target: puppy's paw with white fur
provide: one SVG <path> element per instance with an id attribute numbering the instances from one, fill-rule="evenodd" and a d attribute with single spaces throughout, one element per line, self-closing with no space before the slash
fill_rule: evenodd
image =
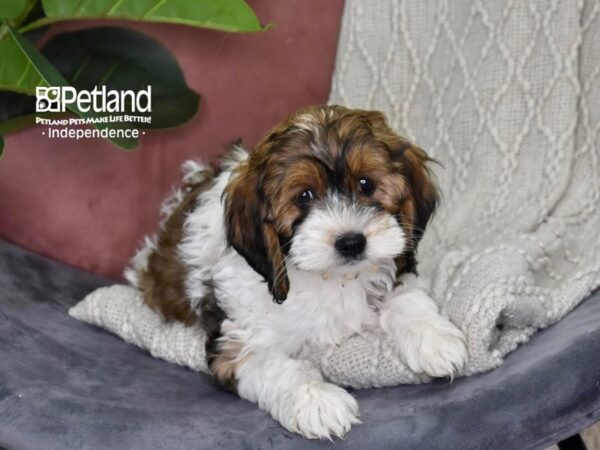
<path id="1" fill-rule="evenodd" d="M 391 337 L 400 357 L 413 372 L 426 374 L 433 377 L 453 376 L 462 369 L 466 364 L 468 357 L 465 335 L 446 317 L 439 313 L 437 305 L 422 289 L 413 286 L 417 280 L 414 276 L 411 284 L 407 282 L 395 290 L 387 300 L 382 309 L 380 320 L 382 328 Z"/>
<path id="2" fill-rule="evenodd" d="M 468 355 L 465 336 L 450 320 L 442 316 L 436 316 L 417 320 L 407 325 L 407 329 L 402 330 L 399 337 L 402 341 L 401 359 L 405 362 L 412 371 L 426 374 L 433 377 L 452 376 L 464 368 L 468 359 Z"/>
<path id="3" fill-rule="evenodd" d="M 350 430 L 352 425 L 361 422 L 358 418 L 358 405 L 355 399 L 343 389 L 330 383 L 322 382 L 315 382 L 301 385 L 297 390 L 294 397 L 294 404 L 291 410 L 291 417 L 281 423 L 289 430 L 300 434 L 307 438 L 314 439 L 331 439 L 335 437 L 341 438 Z"/>

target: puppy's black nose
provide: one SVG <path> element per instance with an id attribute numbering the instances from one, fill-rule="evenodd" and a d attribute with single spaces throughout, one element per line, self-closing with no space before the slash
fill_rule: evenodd
<path id="1" fill-rule="evenodd" d="M 366 237 L 361 233 L 351 232 L 353 233 L 348 233 L 338 236 L 335 242 L 335 248 L 342 256 L 347 257 L 356 257 L 361 254 L 362 254 L 366 246 Z"/>

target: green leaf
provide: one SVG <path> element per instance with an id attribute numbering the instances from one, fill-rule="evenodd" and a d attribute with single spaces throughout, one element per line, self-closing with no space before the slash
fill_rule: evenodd
<path id="1" fill-rule="evenodd" d="M 32 95 L 35 93 L 35 87 L 39 85 L 46 85 L 39 72 L 34 67 L 27 55 L 21 48 L 13 37 L 7 24 L 4 23 L 0 25 L 0 55 L 3 55 L 0 59 L 0 90 L 7 90 Z"/>
<path id="2" fill-rule="evenodd" d="M 40 52 L 58 69 L 62 76 L 78 89 L 92 90 L 96 85 L 105 85 L 107 89 L 132 90 L 145 89 L 148 85 L 152 85 L 152 102 L 151 123 L 136 124 L 134 128 L 157 129 L 181 126 L 193 118 L 199 109 L 200 96 L 188 87 L 183 74 L 176 60 L 170 52 L 158 42 L 139 32 L 129 29 L 114 27 L 96 27 L 58 35 L 51 39 Z M 0 133 L 7 134 L 35 124 L 35 117 L 58 118 L 56 114 L 35 114 L 35 98 L 8 92 L 0 92 Z"/>
<path id="3" fill-rule="evenodd" d="M 198 110 L 200 98 L 198 94 L 189 88 L 177 61 L 171 53 L 158 42 L 142 33 L 131 29 L 116 27 L 94 27 L 55 36 L 41 51 L 75 88 L 91 90 L 96 86 L 104 85 L 109 89 L 138 91 L 152 85 L 152 108 L 150 124 L 140 124 L 140 128 L 165 128 L 183 125 L 193 118 Z"/>
<path id="4" fill-rule="evenodd" d="M 14 19 L 18 18 L 25 9 L 27 5 L 27 0 L 2 0 L 0 3 L 0 18 L 7 19 Z"/>
<path id="5" fill-rule="evenodd" d="M 35 125 L 36 114 L 29 114 L 20 116 L 4 121 L 0 123 L 0 131 L 3 135 L 7 135 L 14 132 L 19 130 L 25 128 Z"/>
<path id="6" fill-rule="evenodd" d="M 74 117 L 73 113 L 69 111 L 58 113 L 48 113 L 50 112 L 38 113 L 35 112 L 35 102 L 32 102 L 33 106 L 30 113 L 22 111 L 19 115 L 0 121 L 0 134 L 5 135 L 36 125 L 36 118 L 52 119 L 56 120 L 65 118 Z M 0 94 L 0 100 L 5 94 L 9 94 L 4 92 Z M 27 99 L 31 98 L 27 96 L 23 96 Z"/>
<path id="7" fill-rule="evenodd" d="M 51 86 L 60 87 L 69 85 L 63 77 L 32 44 L 4 21 L 0 28 L 0 54 L 4 56 L 0 62 L 0 89 L 8 90 L 33 95 L 37 86 Z M 137 139 L 116 137 L 110 140 L 123 149 L 133 149 L 137 144 Z M 82 118 L 96 118 L 100 116 L 92 112 L 81 112 L 74 103 L 69 103 L 68 108 Z M 116 128 L 113 124 L 107 123 L 94 124 L 97 129 L 112 129 Z"/>
<path id="8" fill-rule="evenodd" d="M 4 151 L 4 140 L 2 135 L 0 135 L 0 159 L 2 158 Z"/>
<path id="9" fill-rule="evenodd" d="M 165 22 L 226 31 L 241 32 L 251 32 L 264 30 L 251 8 L 242 0 L 69 0 L 42 0 L 47 17 L 28 25 L 21 31 L 25 31 L 54 22 L 67 20 L 82 19 L 122 19 L 153 22 Z"/>
<path id="10" fill-rule="evenodd" d="M 0 91 L 0 134 L 4 135 L 23 127 L 14 128 L 5 124 L 23 115 L 33 113 L 35 112 L 35 98 L 27 95 L 6 91 Z"/>

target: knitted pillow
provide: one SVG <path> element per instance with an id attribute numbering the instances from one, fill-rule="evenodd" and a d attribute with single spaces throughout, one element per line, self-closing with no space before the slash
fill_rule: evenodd
<path id="1" fill-rule="evenodd" d="M 186 326 L 178 322 L 165 322 L 161 315 L 147 307 L 136 289 L 129 286 L 116 285 L 97 289 L 68 311 L 76 319 L 102 327 L 116 334 L 126 341 L 149 351 L 152 356 L 202 372 L 207 372 L 205 357 L 205 334 L 199 326 Z M 319 367 L 325 376 L 335 383 L 360 388 L 389 386 L 427 381 L 427 377 L 410 371 L 392 350 L 392 346 L 385 336 L 374 333 L 365 333 L 349 339 L 341 345 L 310 353 L 306 357 Z M 504 355 L 530 336 L 535 331 L 533 327 L 510 322 L 511 317 L 519 318 L 525 325 L 533 312 L 523 308 L 526 302 L 511 302 L 510 297 L 503 297 L 503 301 L 498 301 L 480 309 L 478 315 L 459 325 L 467 334 L 470 360 L 462 375 L 470 374 L 489 369 L 489 360 L 493 359 L 497 367 L 502 361 Z M 496 326 L 502 319 L 504 326 L 500 329 Z"/>
<path id="2" fill-rule="evenodd" d="M 134 287 L 122 285 L 98 288 L 69 310 L 69 315 L 79 320 L 107 329 L 128 342 L 147 350 L 153 356 L 201 372 L 208 372 L 205 356 L 205 332 L 198 326 L 186 326 L 178 321 L 166 322 L 160 315 L 145 305 L 141 296 Z M 314 353 L 306 357 L 320 367 L 324 374 L 333 382 L 358 388 L 390 386 L 402 383 L 417 383 L 428 380 L 426 376 L 413 374 L 391 351 L 391 344 L 373 335 L 356 336 L 339 347 L 330 348 L 320 354 Z"/>

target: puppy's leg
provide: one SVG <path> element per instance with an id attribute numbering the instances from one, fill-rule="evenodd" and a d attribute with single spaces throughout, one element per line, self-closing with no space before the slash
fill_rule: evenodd
<path id="1" fill-rule="evenodd" d="M 452 376 L 465 366 L 468 357 L 465 336 L 450 320 L 440 314 L 436 304 L 424 291 L 417 287 L 414 279 L 408 279 L 406 283 L 392 292 L 386 300 L 381 312 L 380 321 L 383 330 L 391 336 L 402 360 L 416 373 L 425 373 L 434 377 Z"/>
<path id="2" fill-rule="evenodd" d="M 350 430 L 352 424 L 359 423 L 357 402 L 348 392 L 333 384 L 325 382 L 319 371 L 308 361 L 292 359 L 282 353 L 270 353 L 252 354 L 236 369 L 237 389 L 240 396 L 258 404 L 260 408 L 268 412 L 287 429 L 309 438 L 331 439 L 333 437 L 341 437 Z"/>

